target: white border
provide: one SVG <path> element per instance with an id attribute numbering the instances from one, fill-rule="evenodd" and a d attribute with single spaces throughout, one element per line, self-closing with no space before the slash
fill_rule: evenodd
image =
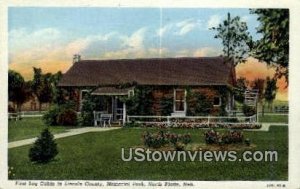
<path id="1" fill-rule="evenodd" d="M 49 7 L 89 7 L 93 6 L 102 7 L 156 7 L 193 8 L 197 7 L 208 8 L 290 8 L 290 14 L 290 68 L 289 100 L 290 104 L 289 125 L 289 179 L 287 182 L 267 181 L 220 181 L 216 182 L 202 181 L 195 181 L 194 185 L 203 188 L 266 188 L 266 185 L 272 183 L 276 185 L 277 183 L 286 184 L 287 188 L 300 188 L 300 181 L 299 183 L 300 173 L 299 159 L 300 143 L 299 137 L 300 131 L 300 79 L 299 75 L 300 71 L 300 64 L 298 55 L 300 51 L 299 45 L 300 41 L 300 0 L 283 0 L 279 1 L 269 0 L 251 0 L 245 1 L 219 0 L 215 1 L 205 0 L 188 0 L 184 1 L 164 0 L 153 0 L 148 2 L 127 0 L 128 1 L 115 1 L 107 0 L 103 1 L 89 0 L 34 0 L 30 1 L 20 0 L 6 0 L 0 2 L 0 60 L 1 58 L 0 75 L 1 92 L 0 99 L 0 144 L 1 151 L 0 160 L 0 188 L 17 188 L 12 181 L 7 181 L 7 120 L 6 116 L 7 98 L 7 72 L 8 68 L 7 45 L 7 7 L 12 6 Z M 44 188 L 54 188 L 52 187 L 41 187 Z M 155 188 L 153 187 L 142 187 L 145 188 Z M 28 187 L 20 187 L 23 188 L 30 188 Z M 73 187 L 65 187 L 68 188 L 75 188 Z"/>

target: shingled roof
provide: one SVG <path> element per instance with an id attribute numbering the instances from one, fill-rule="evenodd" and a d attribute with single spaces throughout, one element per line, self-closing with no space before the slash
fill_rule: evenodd
<path id="1" fill-rule="evenodd" d="M 126 59 L 104 60 L 82 60 L 73 64 L 73 65 L 63 76 L 58 86 L 76 86 L 80 87 L 85 86 L 109 86 L 135 82 L 140 85 L 188 85 L 192 86 L 209 85 L 235 85 L 235 68 L 230 64 L 226 64 L 223 57 L 215 57 L 187 58 L 161 58 L 139 59 Z"/>

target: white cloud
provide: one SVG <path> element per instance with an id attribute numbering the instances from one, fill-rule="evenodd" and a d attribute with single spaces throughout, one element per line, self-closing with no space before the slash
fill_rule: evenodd
<path id="1" fill-rule="evenodd" d="M 247 15 L 243 16 L 241 18 L 242 23 L 243 22 L 248 22 L 250 19 L 251 18 Z"/>
<path id="2" fill-rule="evenodd" d="M 200 20 L 192 19 L 187 19 L 174 23 L 170 23 L 166 25 L 165 25 L 157 30 L 157 35 L 161 37 L 167 33 L 169 33 L 180 36 L 183 36 L 196 29 L 201 27 L 201 22 Z"/>
<path id="3" fill-rule="evenodd" d="M 104 42 L 109 40 L 113 38 L 118 38 L 119 34 L 116 32 L 111 32 L 106 34 L 90 35 L 82 38 L 72 39 L 68 38 L 68 33 L 63 33 L 59 30 L 54 28 L 45 28 L 31 32 L 25 29 L 21 28 L 9 32 L 9 62 L 13 64 L 20 64 L 24 63 L 28 64 L 29 62 L 37 64 L 51 60 L 59 62 L 64 61 L 71 61 L 73 55 L 77 53 L 81 53 L 91 46 L 96 42 Z"/>
<path id="4" fill-rule="evenodd" d="M 219 23 L 220 25 L 221 21 L 221 16 L 219 15 L 214 15 L 210 16 L 210 17 L 207 23 L 207 29 L 218 26 Z"/>
<path id="5" fill-rule="evenodd" d="M 205 47 L 198 49 L 194 50 L 193 55 L 193 56 L 197 57 L 212 56 L 219 56 L 221 52 L 218 50 L 214 48 L 210 47 Z"/>
<path id="6" fill-rule="evenodd" d="M 70 43 L 67 44 L 65 49 L 66 55 L 70 57 L 71 56 L 75 54 L 81 53 L 85 50 L 92 45 L 93 42 L 102 42 L 107 41 L 118 35 L 118 33 L 116 32 L 111 32 L 104 35 L 98 34 L 100 35 L 91 35 L 84 38 L 80 38 L 70 42 Z"/>
<path id="7" fill-rule="evenodd" d="M 146 27 L 143 27 L 134 32 L 131 36 L 128 36 L 124 35 L 119 37 L 124 40 L 122 46 L 126 48 L 127 47 L 135 49 L 139 49 L 144 47 L 144 43 L 145 33 L 147 31 Z"/>
<path id="8" fill-rule="evenodd" d="M 151 39 L 151 36 L 157 38 L 157 35 L 151 33 L 146 26 L 138 29 L 130 34 L 123 34 L 116 32 L 112 32 L 104 34 L 90 35 L 79 38 L 70 38 L 70 33 L 62 32 L 54 28 L 46 28 L 31 32 L 25 29 L 13 30 L 9 32 L 9 59 L 10 67 L 28 75 L 32 74 L 32 66 L 40 66 L 43 70 L 52 72 L 60 70 L 65 71 L 72 63 L 73 55 L 77 53 L 81 54 L 83 59 L 108 59 L 131 58 L 151 58 L 158 57 L 203 56 L 215 56 L 217 55 L 213 48 L 207 47 L 194 50 L 178 50 L 155 46 L 153 42 L 151 46 L 145 44 L 145 39 Z M 180 22 L 169 24 L 160 29 L 160 34 L 163 35 L 171 33 L 174 35 L 178 35 L 182 36 L 198 28 L 201 24 L 199 20 L 188 19 Z"/>
<path id="9" fill-rule="evenodd" d="M 10 50 L 13 50 L 12 49 L 16 52 L 21 52 L 28 49 L 29 48 L 46 48 L 51 49 L 52 46 L 60 43 L 61 32 L 58 30 L 54 28 L 46 28 L 31 32 L 23 28 L 19 29 L 16 29 L 9 32 L 9 40 Z"/>
<path id="10" fill-rule="evenodd" d="M 179 31 L 176 32 L 176 34 L 182 36 L 188 33 L 193 30 L 198 26 L 200 25 L 200 22 L 196 20 L 192 19 L 188 19 L 181 22 L 179 22 L 175 25 L 178 27 Z"/>
<path id="11" fill-rule="evenodd" d="M 219 56 L 221 52 L 217 49 L 210 47 L 202 47 L 204 48 L 194 49 L 184 49 L 177 51 L 166 51 L 167 53 L 166 55 L 170 57 L 206 57 Z"/>
<path id="12" fill-rule="evenodd" d="M 157 35 L 161 37 L 166 33 L 171 30 L 172 27 L 173 29 L 174 24 L 168 24 L 162 27 L 157 30 Z"/>

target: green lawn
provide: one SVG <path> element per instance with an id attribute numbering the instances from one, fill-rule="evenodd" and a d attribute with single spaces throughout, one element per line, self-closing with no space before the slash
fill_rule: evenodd
<path id="1" fill-rule="evenodd" d="M 245 131 L 244 135 L 251 139 L 252 143 L 258 146 L 254 150 L 276 150 L 278 153 L 278 162 L 231 162 L 227 161 L 223 162 L 202 162 L 198 161 L 194 162 L 133 162 L 135 161 L 125 162 L 121 160 L 121 147 L 128 148 L 134 146 L 142 145 L 141 135 L 145 129 L 137 128 L 131 128 L 115 130 L 103 132 L 88 133 L 71 137 L 63 138 L 57 140 L 59 153 L 55 160 L 47 164 L 34 164 L 29 161 L 28 154 L 29 146 L 14 148 L 8 150 L 8 165 L 14 168 L 15 179 L 57 179 L 62 180 L 66 179 L 101 180 L 123 179 L 136 180 L 235 180 L 288 180 L 288 126 L 272 126 L 269 132 L 255 131 Z M 194 130 L 172 129 L 172 132 L 184 133 L 191 132 L 193 143 L 204 143 L 203 134 L 204 130 Z"/>
<path id="2" fill-rule="evenodd" d="M 277 123 L 288 123 L 288 115 L 263 115 L 265 116 L 260 115 L 259 118 L 259 122 Z"/>
<path id="3" fill-rule="evenodd" d="M 24 118 L 21 120 L 15 121 L 13 120 L 9 121 L 8 126 L 8 140 L 9 142 L 19 140 L 31 138 L 36 137 L 39 135 L 42 130 L 46 128 L 46 126 L 43 122 L 41 118 Z M 54 127 L 50 127 L 50 131 L 53 133 L 56 133 L 65 132 L 68 128 L 60 126 L 56 126 Z"/>

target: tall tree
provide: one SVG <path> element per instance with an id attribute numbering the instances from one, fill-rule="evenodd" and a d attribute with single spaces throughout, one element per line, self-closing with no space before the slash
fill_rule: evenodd
<path id="1" fill-rule="evenodd" d="M 258 91 L 258 102 L 261 106 L 262 110 L 262 115 L 264 116 L 265 103 L 264 98 L 264 94 L 266 85 L 266 81 L 267 80 L 258 78 L 256 79 L 252 82 L 251 87 L 253 89 L 257 89 Z"/>
<path id="2" fill-rule="evenodd" d="M 288 81 L 288 71 L 289 49 L 289 9 L 251 9 L 249 13 L 255 14 L 258 16 L 257 20 L 261 23 L 257 29 L 257 33 L 262 34 L 262 38 L 254 42 L 252 49 L 253 55 L 256 58 L 267 63 L 268 65 L 272 65 L 276 67 L 276 72 L 275 77 L 279 78 L 283 76 L 287 79 L 285 80 Z"/>
<path id="3" fill-rule="evenodd" d="M 17 111 L 19 112 L 21 111 L 21 107 L 29 98 L 31 93 L 30 92 L 30 88 L 28 83 L 26 82 L 25 81 L 21 74 L 12 70 L 9 70 L 8 75 L 8 93 L 9 101 L 13 102 L 17 107 Z"/>
<path id="4" fill-rule="evenodd" d="M 39 102 L 39 111 L 41 111 L 41 107 L 43 103 L 46 103 L 51 102 L 53 94 L 53 89 L 51 84 L 51 80 L 52 76 L 50 73 L 44 75 L 42 74 L 42 70 L 39 68 L 35 68 L 35 67 L 33 68 L 34 74 L 33 79 L 31 82 L 31 87 L 33 92 L 37 98 Z"/>
<path id="5" fill-rule="evenodd" d="M 265 82 L 266 82 L 265 79 L 256 78 L 252 83 L 251 86 L 252 89 L 257 89 L 258 91 L 258 101 L 261 102 L 262 102 L 262 101 L 264 98 Z"/>
<path id="6" fill-rule="evenodd" d="M 269 111 L 271 109 L 274 98 L 275 100 L 277 89 L 278 89 L 276 85 L 277 80 L 274 78 L 267 77 L 266 82 L 266 86 L 264 95 L 265 99 L 268 104 Z"/>
<path id="7" fill-rule="evenodd" d="M 52 75 L 51 82 L 53 90 L 53 95 L 52 102 L 55 103 L 61 104 L 65 103 L 65 98 L 67 91 L 65 89 L 58 87 L 57 88 L 58 83 L 62 77 L 62 72 L 60 71 Z"/>
<path id="8" fill-rule="evenodd" d="M 236 101 L 240 103 L 243 103 L 245 98 L 244 96 L 245 90 L 246 90 L 248 85 L 249 85 L 249 81 L 244 77 L 239 77 L 237 80 L 237 88 L 234 92 L 234 96 Z"/>
<path id="9" fill-rule="evenodd" d="M 219 24 L 218 27 L 213 27 L 209 29 L 211 29 L 217 31 L 217 33 L 214 37 L 222 40 L 223 50 L 223 55 L 229 60 L 227 61 L 231 61 L 236 65 L 242 63 L 246 61 L 246 59 L 249 55 L 250 48 L 248 43 L 252 41 L 248 29 L 246 22 L 241 21 L 240 17 L 238 16 L 231 18 L 230 13 L 227 14 L 227 19 L 222 22 L 224 23 Z"/>

